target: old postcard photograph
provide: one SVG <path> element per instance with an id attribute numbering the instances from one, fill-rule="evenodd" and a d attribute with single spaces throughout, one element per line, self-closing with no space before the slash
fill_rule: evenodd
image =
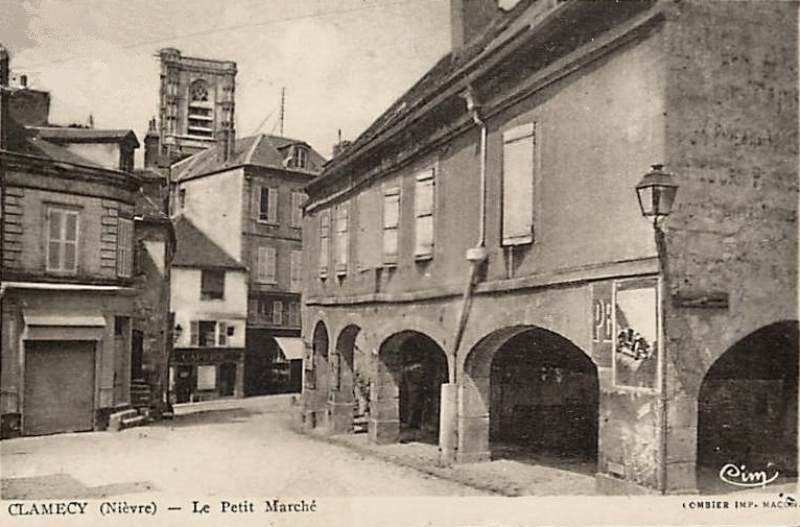
<path id="1" fill-rule="evenodd" d="M 800 523 L 798 476 L 798 209 L 798 1 L 773 0 L 0 0 L 0 522 L 5 526 L 73 525 L 268 526 L 787 525 Z"/>

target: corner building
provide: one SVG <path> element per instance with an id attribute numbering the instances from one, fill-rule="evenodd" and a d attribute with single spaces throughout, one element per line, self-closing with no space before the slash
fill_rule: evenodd
<path id="1" fill-rule="evenodd" d="M 308 185 L 304 221 L 304 289 L 303 338 L 307 349 L 302 417 L 305 427 L 351 432 L 354 398 L 368 397 L 370 441 L 388 443 L 410 438 L 437 442 L 444 462 L 473 462 L 530 453 L 594 475 L 601 493 L 689 493 L 706 490 L 726 462 L 797 475 L 797 4 L 746 2 L 591 2 L 521 1 L 505 12 L 491 2 L 452 1 L 453 49 Z M 652 164 L 664 164 L 679 186 L 672 214 L 662 223 L 664 243 L 659 251 L 650 221 L 641 215 L 634 188 Z"/>

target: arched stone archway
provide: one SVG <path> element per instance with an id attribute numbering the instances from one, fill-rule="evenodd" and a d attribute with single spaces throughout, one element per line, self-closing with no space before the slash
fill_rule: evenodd
<path id="1" fill-rule="evenodd" d="M 328 417 L 327 404 L 330 391 L 329 339 L 326 324 L 322 321 L 318 321 L 314 327 L 312 338 L 312 369 L 306 372 L 311 378 L 306 380 L 306 391 L 310 397 L 313 411 L 310 425 L 313 429 L 318 426 L 325 426 Z"/>
<path id="2" fill-rule="evenodd" d="M 563 336 L 535 326 L 514 326 L 498 330 L 485 337 L 467 354 L 459 389 L 458 461 L 463 462 L 482 461 L 500 457 L 511 457 L 545 463 L 557 459 L 559 464 L 583 472 L 595 473 L 597 454 L 599 385 L 596 366 L 587 354 Z"/>
<path id="3" fill-rule="evenodd" d="M 331 399 L 332 431 L 336 433 L 353 432 L 354 404 L 358 399 L 357 395 L 362 395 L 361 383 L 357 381 L 357 372 L 361 373 L 358 379 L 363 379 L 366 367 L 363 363 L 363 349 L 357 345 L 358 338 L 362 333 L 360 327 L 352 324 L 347 326 L 340 332 L 336 342 L 335 353 L 331 357 L 332 386 Z M 356 360 L 358 356 L 359 360 L 360 369 L 356 369 Z"/>
<path id="4" fill-rule="evenodd" d="M 697 458 L 697 487 L 700 492 L 714 492 L 735 490 L 732 486 L 720 482 L 720 470 L 728 464 L 751 471 L 765 471 L 769 477 L 777 471 L 783 477 L 797 477 L 798 322 L 786 321 L 769 325 L 750 334 L 732 346 L 715 361 L 704 376 L 698 396 Z"/>
<path id="5" fill-rule="evenodd" d="M 369 431 L 371 440 L 377 443 L 389 443 L 405 440 L 421 440 L 431 442 L 438 442 L 441 383 L 446 383 L 448 378 L 448 364 L 446 354 L 436 341 L 425 334 L 413 331 L 402 331 L 387 338 L 380 346 L 371 393 L 371 406 Z"/>

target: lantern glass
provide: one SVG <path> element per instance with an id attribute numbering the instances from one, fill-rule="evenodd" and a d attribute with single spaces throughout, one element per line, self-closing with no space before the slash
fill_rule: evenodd
<path id="1" fill-rule="evenodd" d="M 662 170 L 662 165 L 653 165 L 652 170 L 645 175 L 636 187 L 637 195 L 642 214 L 647 217 L 651 217 L 656 221 L 670 214 L 672 209 L 677 190 L 677 186 L 674 182 L 672 176 Z"/>

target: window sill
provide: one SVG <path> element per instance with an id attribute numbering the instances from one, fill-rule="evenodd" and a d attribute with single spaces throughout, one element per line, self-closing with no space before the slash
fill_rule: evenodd
<path id="1" fill-rule="evenodd" d="M 504 239 L 501 242 L 501 246 L 506 247 L 510 247 L 524 245 L 529 245 L 533 243 L 533 238 L 532 234 L 527 236 L 519 237 Z"/>
<path id="2" fill-rule="evenodd" d="M 270 221 L 262 219 L 258 219 L 257 222 L 258 224 L 272 226 L 279 226 L 280 224 L 279 222 L 275 221 Z"/>
<path id="3" fill-rule="evenodd" d="M 433 260 L 433 253 L 428 253 L 426 254 L 421 254 L 415 255 L 414 259 L 415 259 L 416 262 L 427 262 Z"/>

